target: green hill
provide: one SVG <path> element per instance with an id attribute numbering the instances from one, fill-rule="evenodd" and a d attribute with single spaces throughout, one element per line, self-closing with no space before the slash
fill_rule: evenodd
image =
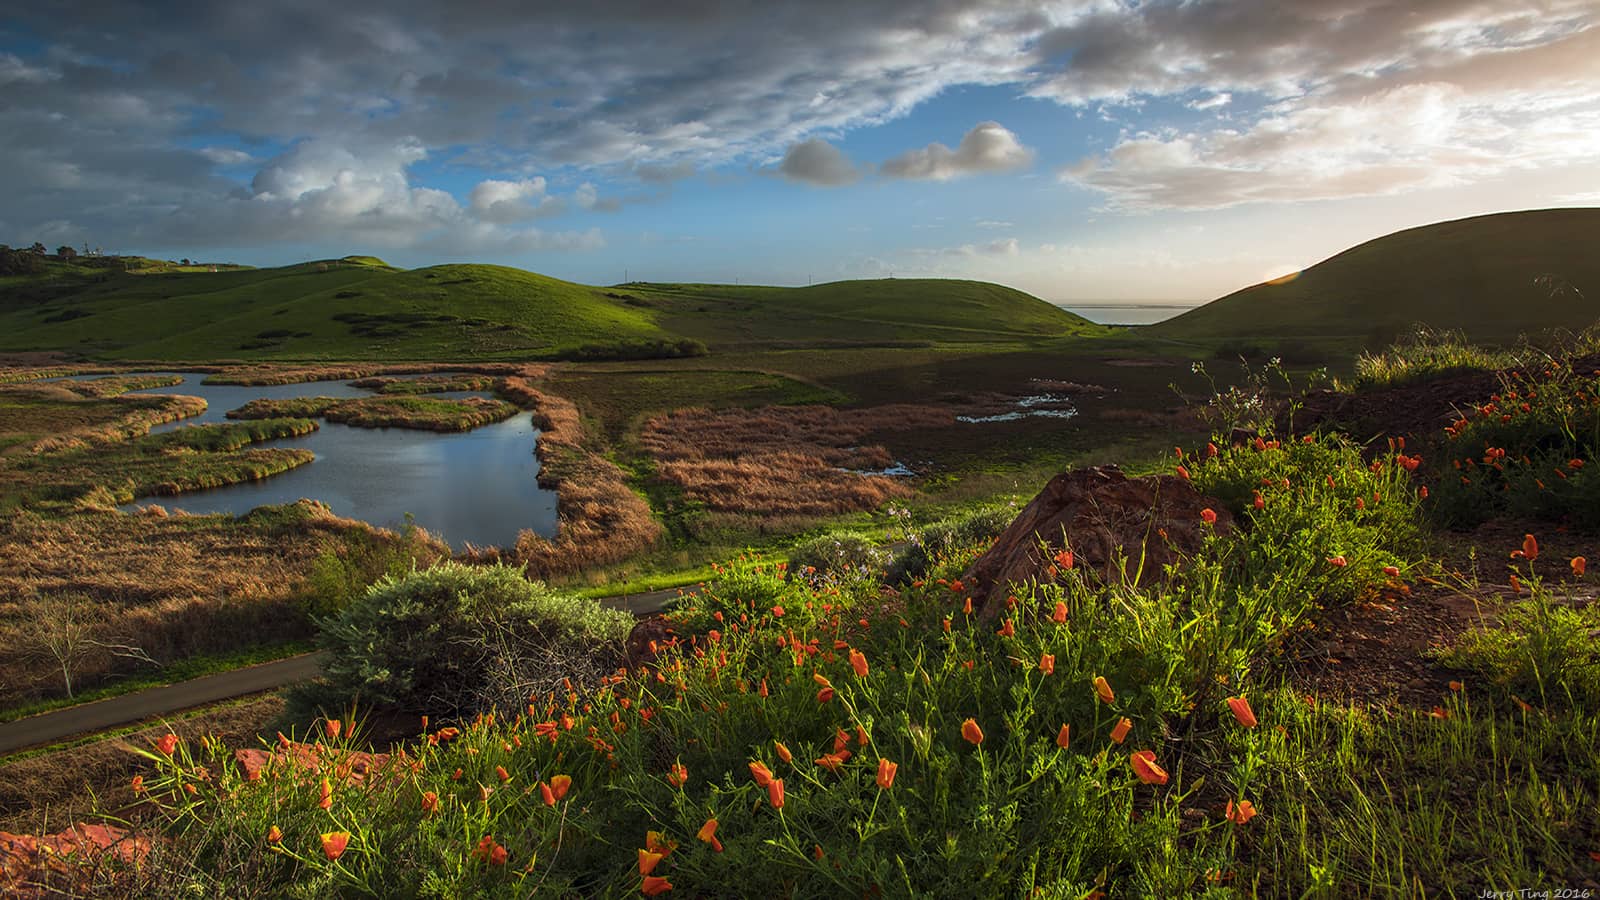
<path id="1" fill-rule="evenodd" d="M 812 341 L 980 341 L 1098 334 L 1108 330 L 1029 294 L 993 283 L 950 279 L 879 279 L 843 281 L 795 288 L 739 285 L 638 283 L 619 286 L 612 290 L 663 311 L 663 323 L 679 332 L 715 345 L 734 343 L 788 343 Z"/>
<path id="2" fill-rule="evenodd" d="M 1386 343 L 1416 323 L 1464 331 L 1473 341 L 1503 343 L 1553 327 L 1580 329 L 1600 319 L 1600 208 L 1508 212 L 1445 222 L 1397 232 L 1356 246 L 1290 277 L 1248 287 L 1146 330 L 1146 334 L 1178 340 L 1245 339 L 1343 339 L 1372 345 Z"/>
<path id="3" fill-rule="evenodd" d="M 472 264 L 398 270 L 373 257 L 346 257 L 275 268 L 180 271 L 150 268 L 127 272 L 52 264 L 45 274 L 0 281 L 0 351 L 65 350 L 103 358 L 195 360 L 225 358 L 303 359 L 548 357 L 587 345 L 700 339 L 716 348 L 750 344 L 889 341 L 984 341 L 1094 333 L 1100 328 L 1026 293 L 987 283 L 949 280 L 848 281 L 803 288 L 661 284 L 593 288 L 508 267 Z"/>

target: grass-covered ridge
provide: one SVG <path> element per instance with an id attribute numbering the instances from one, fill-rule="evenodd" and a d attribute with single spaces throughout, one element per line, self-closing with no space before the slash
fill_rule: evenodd
<path id="1" fill-rule="evenodd" d="M 468 264 L 397 270 L 374 258 L 349 257 L 268 269 L 136 273 L 104 270 L 78 272 L 54 263 L 43 274 L 0 281 L 0 351 L 65 351 L 112 359 L 291 359 L 632 358 L 642 355 L 689 356 L 750 341 L 843 342 L 1018 340 L 1100 332 L 1096 326 L 1027 294 L 988 283 L 923 279 L 842 282 L 805 288 L 766 288 L 708 285 L 634 285 L 608 289 L 581 285 L 505 266 Z"/>
<path id="2" fill-rule="evenodd" d="M 1600 317 L 1600 259 L 1592 251 L 1593 237 L 1600 228 L 1600 209 L 1548 209 L 1494 214 L 1412 228 L 1365 242 L 1291 276 L 1248 287 L 1148 329 L 1155 336 L 1183 340 L 1258 338 L 1335 339 L 1377 347 L 1389 342 L 1420 322 L 1437 329 L 1459 329 L 1474 341 L 1507 345 L 1521 333 L 1533 334 L 1552 328 L 1582 329 Z"/>

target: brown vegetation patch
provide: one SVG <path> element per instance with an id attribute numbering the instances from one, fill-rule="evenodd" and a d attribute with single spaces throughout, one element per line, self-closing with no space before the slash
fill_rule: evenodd
<path id="1" fill-rule="evenodd" d="M 767 520 L 784 517 L 815 518 L 876 507 L 888 499 L 910 494 L 911 488 L 892 478 L 849 471 L 882 469 L 894 464 L 894 456 L 883 445 L 863 443 L 868 435 L 902 430 L 947 427 L 954 424 L 954 407 L 892 404 L 860 409 L 842 410 L 819 405 L 771 407 L 749 410 L 685 409 L 650 419 L 643 428 L 638 444 L 656 461 L 657 477 L 683 490 L 685 498 L 714 513 Z"/>
<path id="2" fill-rule="evenodd" d="M 516 407 L 504 401 L 489 398 L 473 397 L 444 399 L 418 395 L 388 395 L 347 399 L 323 397 L 269 399 L 255 399 L 226 414 L 229 419 L 255 420 L 284 417 L 319 417 L 334 422 L 365 428 L 402 428 L 440 432 L 462 432 L 507 419 L 518 413 Z"/>
<path id="3" fill-rule="evenodd" d="M 653 517 L 647 502 L 628 487 L 624 473 L 613 462 L 588 447 L 582 419 L 576 407 L 566 399 L 537 390 L 526 376 L 506 377 L 501 394 L 533 410 L 534 423 L 541 431 L 535 450 L 541 464 L 539 478 L 541 486 L 558 491 L 558 533 L 552 540 L 526 530 L 520 534 L 515 550 L 515 559 L 525 565 L 530 576 L 542 578 L 617 562 L 655 543 L 662 531 Z M 499 551 L 488 551 L 475 555 L 481 560 L 499 557 Z"/>
<path id="4" fill-rule="evenodd" d="M 546 372 L 546 367 L 535 364 L 510 363 L 469 364 L 453 363 L 418 363 L 414 364 L 359 364 L 296 366 L 265 364 L 242 364 L 221 366 L 210 380 L 215 383 L 256 386 L 277 385 L 317 381 L 366 379 L 381 376 L 467 372 L 497 376 L 540 377 Z"/>
<path id="5" fill-rule="evenodd" d="M 200 415 L 208 406 L 203 399 L 191 396 L 157 395 L 87 396 L 58 382 L 45 384 L 23 384 L 0 387 L 0 443 L 9 437 L 20 442 L 5 449 L 7 457 L 74 449 L 124 440 L 146 434 L 152 426 Z"/>
<path id="6" fill-rule="evenodd" d="M 250 517 L 81 513 L 53 519 L 25 512 L 0 520 L 0 671 L 0 704 L 12 705 L 62 693 L 62 673 L 43 643 L 41 609 L 70 601 L 89 638 L 98 643 L 134 647 L 159 663 L 199 654 L 221 654 L 261 644 L 306 638 L 311 630 L 302 606 L 306 577 L 320 553 L 342 546 L 345 532 L 365 531 L 379 540 L 400 540 L 359 522 L 335 517 L 323 505 L 303 500 L 272 525 Z M 88 645 L 73 663 L 75 686 L 87 687 L 110 676 L 149 667 L 108 648 Z"/>

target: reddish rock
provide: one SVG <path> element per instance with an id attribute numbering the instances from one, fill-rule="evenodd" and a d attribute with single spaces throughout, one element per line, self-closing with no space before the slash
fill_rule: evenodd
<path id="1" fill-rule="evenodd" d="M 49 836 L 21 835 L 0 831 L 0 896 L 26 898 L 36 897 L 79 896 L 93 889 L 115 893 L 119 879 L 125 879 L 148 855 L 152 847 L 150 839 L 113 826 L 81 823 Z"/>
<path id="2" fill-rule="evenodd" d="M 287 773 L 297 776 L 306 775 L 327 776 L 337 784 L 360 785 L 381 774 L 387 774 L 392 778 L 400 776 L 402 767 L 419 768 L 420 761 L 399 756 L 344 750 L 329 745 L 289 742 L 287 746 L 280 744 L 271 749 L 240 749 L 233 753 L 247 781 L 257 781 L 264 777 Z M 395 763 L 395 769 L 390 771 L 391 762 Z"/>
<path id="3" fill-rule="evenodd" d="M 1061 573 L 1056 554 L 1065 549 L 1072 551 L 1074 566 L 1091 570 L 1106 578 L 1121 577 L 1116 568 L 1120 556 L 1128 579 L 1139 571 L 1142 584 L 1160 576 L 1163 567 L 1199 549 L 1208 535 L 1230 531 L 1234 519 L 1219 499 L 1203 496 L 1186 480 L 1169 474 L 1130 479 L 1114 465 L 1073 470 L 1057 476 L 1031 501 L 989 550 L 973 562 L 961 579 L 986 619 L 996 616 L 1013 585 L 1051 581 Z M 1208 508 L 1217 514 L 1215 525 L 1204 522 L 1201 511 Z"/>
<path id="4" fill-rule="evenodd" d="M 654 614 L 641 619 L 634 625 L 625 642 L 625 652 L 626 664 L 629 669 L 652 664 L 658 655 L 659 648 L 663 647 L 676 638 L 674 628 L 666 618 L 658 614 Z"/>

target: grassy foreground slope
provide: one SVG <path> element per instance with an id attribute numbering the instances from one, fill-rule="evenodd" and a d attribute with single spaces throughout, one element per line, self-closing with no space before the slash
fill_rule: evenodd
<path id="1" fill-rule="evenodd" d="M 805 288 L 692 285 L 631 285 L 612 288 L 589 287 L 509 267 L 476 264 L 442 265 L 404 272 L 371 257 L 348 257 L 270 269 L 139 273 L 85 270 L 53 263 L 45 274 L 0 282 L 0 351 L 52 350 L 123 359 L 308 359 L 512 357 L 555 356 L 585 345 L 701 339 L 716 348 L 749 343 L 905 341 L 978 341 L 1027 339 L 1097 332 L 1097 326 L 1020 291 L 981 282 L 925 279 L 842 282 Z"/>
<path id="2" fill-rule="evenodd" d="M 1517 211 L 1456 220 L 1400 231 L 1356 246 L 1290 277 L 1251 286 L 1148 329 L 1150 335 L 1180 340 L 1242 338 L 1265 335 L 1301 339 L 1349 339 L 1381 346 L 1419 321 L 1435 328 L 1460 329 L 1476 342 L 1499 343 L 1554 327 L 1580 329 L 1600 318 L 1600 256 L 1594 252 L 1600 235 L 1600 208 Z"/>

